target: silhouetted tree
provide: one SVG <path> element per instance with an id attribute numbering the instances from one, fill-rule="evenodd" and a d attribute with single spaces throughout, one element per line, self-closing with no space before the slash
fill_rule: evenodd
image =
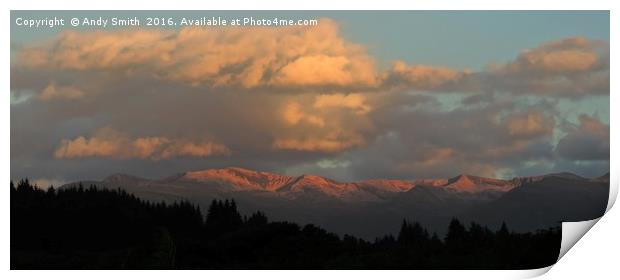
<path id="1" fill-rule="evenodd" d="M 266 215 L 262 212 L 261 211 L 257 211 L 250 216 L 251 217 L 247 219 L 246 224 L 250 226 L 262 226 L 267 224 L 268 223 L 268 219 Z"/>
<path id="2" fill-rule="evenodd" d="M 448 250 L 455 254 L 463 254 L 465 249 L 467 236 L 467 231 L 463 225 L 462 225 L 458 219 L 453 218 L 449 225 L 447 234 L 445 240 Z"/>
<path id="3" fill-rule="evenodd" d="M 172 268 L 195 269 L 352 269 L 435 269 L 474 268 L 517 269 L 545 267 L 557 261 L 561 237 L 560 230 L 556 228 L 521 234 L 509 231 L 505 223 L 496 233 L 474 222 L 468 229 L 457 219 L 451 220 L 444 243 L 434 232 L 431 236 L 421 224 L 404 220 L 396 238 L 389 234 L 369 242 L 350 235 L 339 236 L 315 225 L 309 224 L 302 227 L 291 222 L 270 222 L 263 212 L 256 212 L 246 219 L 242 219 L 234 200 L 215 200 L 210 204 L 205 220 L 199 208 L 186 201 L 169 203 L 144 201 L 120 189 L 103 189 L 92 186 L 41 190 L 25 179 L 15 184 L 11 181 L 11 235 L 11 269 L 83 269 L 165 269 Z"/>
<path id="4" fill-rule="evenodd" d="M 239 228 L 243 223 L 242 217 L 238 211 L 236 204 L 234 200 L 230 201 L 227 199 L 223 201 L 214 201 L 209 208 L 206 220 L 206 226 L 207 230 L 213 234 L 218 235 L 227 232 L 233 231 Z"/>

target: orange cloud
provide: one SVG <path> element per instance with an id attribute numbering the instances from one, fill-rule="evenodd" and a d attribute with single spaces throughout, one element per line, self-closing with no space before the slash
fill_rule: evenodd
<path id="1" fill-rule="evenodd" d="M 496 65 L 489 67 L 486 72 L 478 73 L 483 79 L 476 81 L 479 87 L 494 90 L 516 94 L 542 95 L 551 94 L 561 96 L 581 96 L 597 94 L 609 94 L 610 75 L 609 68 L 609 43 L 580 37 L 574 37 L 545 43 L 533 49 L 524 51 L 511 62 L 503 65 Z"/>
<path id="2" fill-rule="evenodd" d="M 592 41 L 582 37 L 574 37 L 556 41 L 548 42 L 532 50 L 528 50 L 522 53 L 513 63 L 509 64 L 507 70 L 514 72 L 530 71 L 534 71 L 552 73 L 561 73 L 584 72 L 593 70 L 600 62 L 601 56 L 600 54 L 602 43 L 597 41 Z"/>
<path id="3" fill-rule="evenodd" d="M 69 86 L 56 86 L 55 83 L 51 83 L 45 88 L 39 96 L 39 100 L 40 99 L 45 101 L 55 99 L 78 99 L 84 97 L 85 93 L 81 90 L 75 87 Z"/>
<path id="4" fill-rule="evenodd" d="M 319 152 L 332 153 L 352 148 L 360 145 L 364 143 L 364 139 L 359 135 L 354 133 L 336 132 L 332 132 L 324 137 L 306 137 L 294 138 L 276 139 L 273 143 L 272 147 L 276 149 Z"/>
<path id="5" fill-rule="evenodd" d="M 329 19 L 321 19 L 318 26 L 309 27 L 303 26 L 276 28 L 265 27 L 251 28 L 184 28 L 179 31 L 139 30 L 85 32 L 65 32 L 48 44 L 23 49 L 19 56 L 19 64 L 31 68 L 112 71 L 129 75 L 140 72 L 160 78 L 198 85 L 217 86 L 236 86 L 245 88 L 314 86 L 321 87 L 367 87 L 376 85 L 377 77 L 373 58 L 367 54 L 362 46 L 351 43 L 341 37 L 336 23 Z"/>
<path id="6" fill-rule="evenodd" d="M 354 94 L 323 94 L 319 95 L 307 94 L 289 97 L 290 101 L 286 102 L 282 111 L 282 120 L 286 125 L 280 130 L 273 131 L 272 148 L 280 150 L 315 151 L 320 152 L 333 153 L 353 148 L 365 144 L 364 133 L 372 130 L 373 125 L 367 113 L 371 111 L 371 107 L 368 103 L 365 95 L 356 93 Z M 305 107 L 301 104 L 311 104 Z"/>
<path id="7" fill-rule="evenodd" d="M 230 150 L 225 146 L 220 144 L 208 142 L 204 143 L 200 143 L 186 142 L 181 141 L 181 142 L 170 145 L 163 150 L 156 158 L 168 159 L 174 157 L 180 156 L 197 157 L 206 157 L 214 155 L 230 155 Z"/>
<path id="8" fill-rule="evenodd" d="M 548 135 L 552 133 L 555 125 L 554 120 L 545 115 L 543 112 L 537 111 L 528 112 L 527 113 L 514 116 L 508 121 L 508 131 L 511 136 L 516 136 L 533 137 L 543 135 Z"/>
<path id="9" fill-rule="evenodd" d="M 571 96 L 609 93 L 609 47 L 608 42 L 592 40 L 582 37 L 573 37 L 555 41 L 547 42 L 535 48 L 524 51 L 509 63 L 489 66 L 486 70 L 477 72 L 430 65 L 409 65 L 401 61 L 394 62 L 392 68 L 383 75 L 382 88 L 411 89 L 434 91 L 483 92 L 494 91 L 533 95 L 552 94 Z"/>
<path id="10" fill-rule="evenodd" d="M 90 157 L 111 157 L 118 154 L 120 148 L 119 143 L 112 140 L 93 138 L 85 139 L 87 138 L 81 136 L 71 140 L 63 139 L 60 146 L 56 150 L 54 154 L 55 158 L 67 158 Z"/>
<path id="11" fill-rule="evenodd" d="M 583 131 L 602 138 L 609 138 L 610 134 L 610 129 L 608 125 L 606 125 L 599 120 L 595 118 L 591 117 L 587 115 L 580 115 L 579 117 L 580 127 Z"/>
<path id="12" fill-rule="evenodd" d="M 283 115 L 285 122 L 291 125 L 295 125 L 303 121 L 304 122 L 321 127 L 325 125 L 324 119 L 318 116 L 308 114 L 302 111 L 301 106 L 298 102 L 289 102 L 285 107 L 284 112 L 283 110 Z"/>
<path id="13" fill-rule="evenodd" d="M 398 86 L 403 86 L 425 90 L 432 90 L 444 88 L 462 79 L 467 72 L 461 71 L 446 67 L 419 65 L 407 65 L 405 62 L 397 61 L 393 63 L 392 69 L 388 73 L 386 79 L 386 83 Z"/>
<path id="14" fill-rule="evenodd" d="M 95 157 L 99 157 L 123 159 L 129 159 L 133 158 L 154 160 L 167 159 L 180 156 L 199 157 L 207 157 L 213 155 L 226 155 L 230 154 L 230 150 L 224 145 L 209 142 L 197 143 L 180 140 L 173 140 L 163 137 L 147 137 L 132 139 L 109 128 L 100 129 L 93 137 L 88 138 L 81 136 L 72 140 L 68 139 L 62 139 L 60 146 L 55 150 L 54 157 L 64 159 Z"/>
<path id="15" fill-rule="evenodd" d="M 441 147 L 443 148 L 435 148 L 428 151 L 423 162 L 424 164 L 429 165 L 433 165 L 444 162 L 451 159 L 456 155 L 456 151 L 454 149 L 446 147 Z"/>
<path id="16" fill-rule="evenodd" d="M 365 95 L 360 94 L 326 94 L 315 97 L 315 101 L 313 107 L 318 109 L 331 108 L 345 108 L 354 110 L 358 114 L 365 114 L 371 111 L 371 107 L 367 104 Z"/>
<path id="17" fill-rule="evenodd" d="M 358 60 L 351 60 L 344 56 L 329 56 L 321 54 L 320 55 L 304 56 L 299 58 L 282 68 L 271 81 L 271 84 L 289 86 L 320 86 L 327 85 L 348 86 L 358 84 L 368 86 L 374 85 L 376 77 L 374 72 L 373 63 L 370 58 L 364 57 L 358 57 Z"/>
<path id="18" fill-rule="evenodd" d="M 295 26 L 279 28 L 266 27 L 246 28 L 200 28 L 190 27 L 177 30 L 124 30 L 80 32 L 65 32 L 46 44 L 21 49 L 13 66 L 34 70 L 60 70 L 103 71 L 125 76 L 140 75 L 197 86 L 230 87 L 237 89 L 262 89 L 296 91 L 337 90 L 345 92 L 399 90 L 453 91 L 462 92 L 498 91 L 519 94 L 547 94 L 572 95 L 603 94 L 609 92 L 609 43 L 580 37 L 574 37 L 545 43 L 533 49 L 524 51 L 509 63 L 490 66 L 486 70 L 477 72 L 430 65 L 409 65 L 402 61 L 395 61 L 390 69 L 383 71 L 376 68 L 375 60 L 362 45 L 350 42 L 342 37 L 335 21 L 325 18 L 320 20 L 318 26 Z"/>

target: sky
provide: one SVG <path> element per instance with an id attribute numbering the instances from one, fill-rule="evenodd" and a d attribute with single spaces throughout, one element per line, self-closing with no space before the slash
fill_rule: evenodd
<path id="1" fill-rule="evenodd" d="M 160 178 L 184 171 L 235 166 L 290 175 L 317 174 L 344 182 L 373 178 L 444 178 L 463 173 L 502 178 L 567 171 L 591 178 L 609 172 L 609 13 L 596 11 L 523 11 L 517 12 L 413 11 L 355 12 L 337 11 L 295 12 L 106 11 L 12 11 L 11 16 L 11 178 L 27 177 L 43 185 L 90 179 L 101 179 L 113 173 L 126 173 L 149 178 Z M 272 27 L 77 27 L 29 28 L 16 24 L 17 18 L 36 19 L 55 16 L 63 18 L 130 17 L 236 17 L 318 19 L 318 26 Z"/>

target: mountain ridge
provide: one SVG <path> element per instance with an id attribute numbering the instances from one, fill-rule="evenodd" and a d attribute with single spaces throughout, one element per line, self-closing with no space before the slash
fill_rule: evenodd
<path id="1" fill-rule="evenodd" d="M 321 176 L 309 174 L 303 174 L 299 176 L 289 176 L 270 172 L 258 171 L 240 167 L 227 167 L 196 170 L 179 173 L 160 179 L 149 179 L 122 173 L 116 173 L 104 178 L 101 182 L 107 185 L 148 184 L 197 184 L 219 188 L 231 191 L 259 191 L 281 193 L 294 193 L 298 194 L 308 192 L 321 193 L 327 196 L 344 199 L 354 192 L 366 196 L 391 194 L 409 191 L 414 188 L 423 186 L 436 188 L 458 193 L 478 194 L 487 192 L 504 193 L 509 191 L 526 183 L 536 182 L 550 177 L 554 177 L 570 180 L 578 180 L 603 182 L 609 178 L 609 174 L 590 179 L 568 172 L 553 173 L 544 175 L 524 177 L 515 177 L 509 180 L 484 177 L 468 174 L 461 174 L 448 178 L 422 179 L 371 179 L 349 182 L 342 182 Z"/>
<path id="2" fill-rule="evenodd" d="M 209 169 L 185 172 L 181 178 L 189 181 L 227 183 L 237 190 L 258 190 L 282 192 L 287 191 L 301 191 L 309 189 L 321 190 L 333 196 L 342 196 L 342 192 L 353 191 L 363 191 L 402 192 L 420 186 L 442 187 L 453 191 L 475 193 L 487 191 L 494 191 L 505 192 L 516 186 L 514 181 L 488 178 L 466 174 L 462 174 L 451 178 L 402 180 L 398 179 L 372 179 L 350 182 L 342 182 L 321 176 L 309 174 L 303 174 L 299 176 L 287 176 L 274 173 L 257 171 L 236 167 Z"/>
<path id="3" fill-rule="evenodd" d="M 608 176 L 585 178 L 569 173 L 559 173 L 528 177 L 517 177 L 507 180 L 481 177 L 469 174 L 461 174 L 450 178 L 401 180 L 397 179 L 370 179 L 353 182 L 342 182 L 315 175 L 290 176 L 239 168 L 223 168 L 187 171 L 158 179 L 147 179 L 125 174 L 113 174 L 100 181 L 82 181 L 84 186 L 92 185 L 103 188 L 122 189 L 143 199 L 156 202 L 192 201 L 206 210 L 214 199 L 235 199 L 242 212 L 247 215 L 259 210 L 264 211 L 278 220 L 283 220 L 317 224 L 339 233 L 352 233 L 371 239 L 389 231 L 405 217 L 439 231 L 455 216 L 467 221 L 481 221 L 490 226 L 500 226 L 502 221 L 510 221 L 516 231 L 532 231 L 544 226 L 553 226 L 559 221 L 573 221 L 596 218 L 606 207 L 609 187 Z M 77 187 L 81 182 L 65 184 L 59 188 Z"/>

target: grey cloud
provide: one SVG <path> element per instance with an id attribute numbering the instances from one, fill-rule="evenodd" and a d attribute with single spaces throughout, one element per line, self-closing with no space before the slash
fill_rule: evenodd
<path id="1" fill-rule="evenodd" d="M 567 135 L 560 140 L 557 146 L 556 152 L 563 158 L 571 160 L 587 161 L 598 160 L 608 161 L 610 156 L 610 130 L 609 126 L 602 123 L 597 119 L 584 115 L 579 118 L 579 124 L 575 127 L 569 128 Z"/>

